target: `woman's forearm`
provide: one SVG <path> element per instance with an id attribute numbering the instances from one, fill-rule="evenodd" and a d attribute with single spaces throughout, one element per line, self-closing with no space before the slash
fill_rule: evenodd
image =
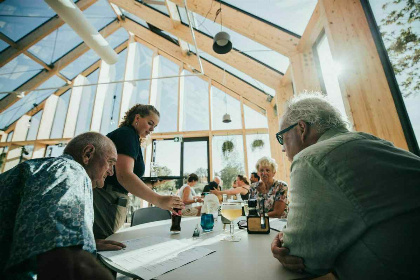
<path id="1" fill-rule="evenodd" d="M 276 218 L 274 217 L 280 218 L 283 213 L 285 209 L 286 205 L 283 201 L 276 201 L 274 205 L 274 210 L 267 213 L 268 217 L 271 217 Z"/>

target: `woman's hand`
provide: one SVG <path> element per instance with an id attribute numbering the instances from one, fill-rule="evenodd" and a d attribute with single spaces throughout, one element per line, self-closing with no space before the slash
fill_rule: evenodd
<path id="1" fill-rule="evenodd" d="M 167 210 L 169 210 L 174 213 L 177 214 L 177 213 L 173 208 L 183 209 L 184 208 L 184 204 L 181 200 L 181 198 L 177 196 L 172 195 L 170 196 L 161 196 L 156 204 L 157 207 Z"/>

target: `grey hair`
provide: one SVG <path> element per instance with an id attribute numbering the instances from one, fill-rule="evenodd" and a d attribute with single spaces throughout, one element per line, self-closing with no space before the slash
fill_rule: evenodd
<path id="1" fill-rule="evenodd" d="M 256 166 L 257 171 L 259 172 L 259 167 L 264 166 L 270 166 L 273 172 L 275 172 L 276 171 L 278 166 L 276 162 L 273 158 L 267 157 L 262 157 L 257 161 Z"/>
<path id="2" fill-rule="evenodd" d="M 284 126 L 289 126 L 301 120 L 306 122 L 315 127 L 318 133 L 322 134 L 326 131 L 332 128 L 344 128 L 349 129 L 349 123 L 346 116 L 342 115 L 335 106 L 331 104 L 327 97 L 320 92 L 304 92 L 294 97 L 286 103 L 285 113 L 283 115 L 280 123 Z"/>
<path id="3" fill-rule="evenodd" d="M 115 148 L 115 144 L 107 137 L 99 133 L 95 132 L 87 132 L 79 135 L 70 140 L 63 152 L 63 154 L 67 154 L 72 156 L 76 161 L 81 160 L 81 154 L 84 148 L 89 144 L 94 145 L 96 152 L 101 154 L 111 147 Z"/>

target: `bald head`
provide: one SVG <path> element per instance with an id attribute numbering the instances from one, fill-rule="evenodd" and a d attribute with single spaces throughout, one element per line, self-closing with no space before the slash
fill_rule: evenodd
<path id="1" fill-rule="evenodd" d="M 95 132 L 86 132 L 75 137 L 69 142 L 64 150 L 63 154 L 67 154 L 73 157 L 77 161 L 82 164 L 82 154 L 87 145 L 92 145 L 97 153 L 103 153 L 110 150 L 116 150 L 114 143 L 107 137 L 99 133 Z"/>

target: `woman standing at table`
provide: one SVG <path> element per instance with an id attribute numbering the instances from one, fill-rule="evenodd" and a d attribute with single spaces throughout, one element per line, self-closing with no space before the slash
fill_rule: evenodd
<path id="1" fill-rule="evenodd" d="M 130 109 L 126 114 L 123 121 L 118 128 L 107 135 L 114 143 L 117 149 L 118 156 L 116 165 L 114 175 L 106 178 L 104 188 L 100 189 L 94 189 L 93 195 L 94 205 L 94 224 L 93 228 L 95 239 L 104 239 L 116 232 L 124 223 L 126 219 L 128 203 L 129 202 L 128 193 L 141 198 L 163 209 L 172 210 L 172 208 L 182 208 L 182 203 L 178 196 L 162 196 L 156 193 L 140 179 L 144 175 L 145 167 L 140 145 L 142 139 L 154 131 L 154 128 L 158 125 L 160 114 L 154 106 L 150 105 L 137 104 Z"/>
<path id="2" fill-rule="evenodd" d="M 250 188 L 248 179 L 244 176 L 242 175 L 238 175 L 235 181 L 232 186 L 234 187 L 230 189 L 223 191 L 214 190 L 210 191 L 212 193 L 218 196 L 221 195 L 225 194 L 230 195 L 235 195 L 237 196 L 239 194 L 242 200 L 248 200 L 249 196 Z"/>
<path id="3" fill-rule="evenodd" d="M 251 187 L 250 194 L 250 198 L 257 199 L 258 203 L 259 211 L 261 214 L 263 210 L 262 204 L 264 200 L 265 213 L 270 217 L 287 218 L 288 206 L 287 192 L 288 188 L 286 183 L 282 181 L 274 179 L 277 167 L 277 164 L 274 159 L 267 157 L 263 157 L 257 161 L 256 168 L 261 179 L 261 180 Z"/>

